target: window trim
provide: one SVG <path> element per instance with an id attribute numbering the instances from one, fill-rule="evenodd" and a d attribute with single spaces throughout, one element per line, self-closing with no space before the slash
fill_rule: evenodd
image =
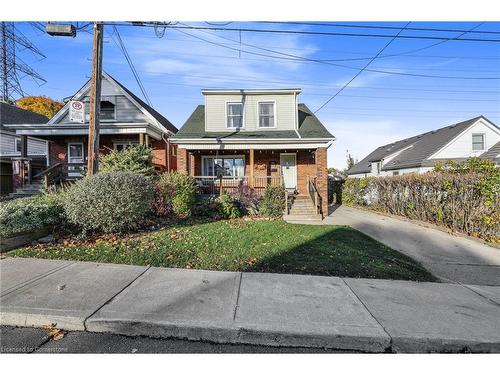
<path id="1" fill-rule="evenodd" d="M 246 175 L 246 159 L 244 154 L 235 154 L 233 155 L 203 155 L 201 156 L 202 160 L 201 166 L 202 172 L 203 177 L 217 177 L 216 175 L 212 176 L 211 176 L 207 174 L 205 176 L 205 167 L 206 159 L 230 159 L 239 158 L 243 159 L 243 176 L 223 176 L 223 178 L 233 178 L 237 179 L 244 178 Z"/>
<path id="2" fill-rule="evenodd" d="M 472 152 L 478 152 L 485 151 L 486 149 L 486 134 L 484 133 L 472 133 L 471 138 L 471 144 Z M 474 136 L 482 136 L 482 149 L 479 149 L 475 150 L 474 147 Z"/>
<path id="3" fill-rule="evenodd" d="M 225 101 L 225 121 L 226 129 L 244 129 L 245 127 L 245 109 L 244 104 L 242 101 L 238 101 L 228 100 L 229 101 Z M 228 115 L 229 111 L 228 110 L 228 106 L 231 104 L 240 104 L 242 108 L 242 112 L 241 117 L 242 118 L 241 125 L 240 127 L 229 126 Z M 233 115 L 232 115 L 232 116 L 236 117 Z"/>
<path id="4" fill-rule="evenodd" d="M 257 102 L 257 128 L 260 129 L 266 130 L 267 129 L 276 129 L 277 127 L 277 107 L 276 100 L 262 100 Z M 273 103 L 274 126 L 270 127 L 266 127 L 260 126 L 260 104 L 263 103 Z"/>
<path id="5" fill-rule="evenodd" d="M 20 138 L 15 138 L 15 153 L 21 153 L 22 147 L 22 139 Z M 18 147 L 18 141 L 19 143 L 19 149 L 18 149 L 17 145 Z"/>
<path id="6" fill-rule="evenodd" d="M 100 122 L 116 122 L 117 120 L 117 111 L 116 96 L 103 96 L 105 97 L 101 97 L 100 106 L 100 114 L 101 112 L 101 103 L 105 101 L 107 101 L 114 105 L 114 114 L 113 119 L 105 119 L 100 116 Z"/>

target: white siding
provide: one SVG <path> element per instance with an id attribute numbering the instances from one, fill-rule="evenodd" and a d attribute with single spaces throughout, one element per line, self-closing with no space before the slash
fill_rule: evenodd
<path id="1" fill-rule="evenodd" d="M 480 155 L 490 148 L 496 143 L 500 141 L 500 131 L 483 120 L 479 120 L 463 133 L 435 154 L 430 157 L 433 159 L 464 158 Z M 472 134 L 477 134 L 484 134 L 485 150 L 479 151 L 472 151 Z"/>
<path id="2" fill-rule="evenodd" d="M 205 94 L 205 109 L 206 131 L 232 131 L 233 129 L 227 129 L 226 118 L 226 102 L 242 102 L 244 106 L 244 128 L 240 131 L 264 131 L 268 129 L 258 128 L 258 101 L 274 101 L 276 117 L 275 119 L 276 127 L 269 130 L 293 130 L 295 127 L 295 99 L 293 94 L 246 94 L 242 95 L 226 94 Z"/>
<path id="3" fill-rule="evenodd" d="M 16 147 L 15 149 L 16 142 L 16 138 L 20 138 L 6 132 L 1 132 L 0 143 L 0 155 L 5 156 L 20 156 L 20 152 L 16 152 Z M 28 155 L 46 155 L 47 142 L 39 139 L 28 137 Z"/>

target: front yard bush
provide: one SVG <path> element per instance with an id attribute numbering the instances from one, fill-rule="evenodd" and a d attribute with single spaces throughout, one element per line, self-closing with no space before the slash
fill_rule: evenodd
<path id="1" fill-rule="evenodd" d="M 144 218 L 150 212 L 154 191 L 153 185 L 145 176 L 129 172 L 115 172 L 111 173 L 100 173 L 96 175 L 84 178 L 73 185 L 64 193 L 62 199 L 66 216 L 71 223 L 77 225 L 85 232 L 102 232 L 106 233 L 127 231 L 135 229 L 141 225 Z"/>
<path id="2" fill-rule="evenodd" d="M 467 170 L 461 166 L 451 169 L 446 168 L 424 174 L 410 174 L 406 175 L 376 178 L 348 178 L 344 184 L 342 194 L 342 200 L 345 205 L 360 206 L 409 218 L 428 222 L 449 228 L 453 230 L 494 242 L 498 242 L 500 238 L 500 169 L 496 168 L 488 170 Z"/>
<path id="3" fill-rule="evenodd" d="M 231 195 L 232 199 L 237 203 L 242 214 L 254 216 L 258 215 L 258 207 L 260 198 L 256 191 L 252 188 L 246 185 L 240 185 Z"/>
<path id="4" fill-rule="evenodd" d="M 191 215 L 194 206 L 197 200 L 198 188 L 193 178 L 187 174 L 175 172 L 166 172 L 161 175 L 157 184 L 159 197 L 154 200 L 159 202 L 155 210 L 158 215 L 163 216 L 172 213 L 181 217 L 186 217 Z"/>
<path id="5" fill-rule="evenodd" d="M 218 210 L 221 218 L 228 219 L 234 219 L 240 217 L 241 213 L 236 203 L 232 197 L 226 194 L 224 194 L 216 199 L 219 204 Z"/>
<path id="6" fill-rule="evenodd" d="M 259 215 L 267 217 L 278 217 L 282 216 L 285 208 L 285 190 L 284 186 L 280 185 L 275 186 L 271 185 L 268 185 L 265 190 L 262 196 L 261 200 L 259 204 Z"/>
<path id="7" fill-rule="evenodd" d="M 53 229 L 61 225 L 63 221 L 64 212 L 60 200 L 54 195 L 43 195 L 27 198 L 22 198 L 4 202 L 0 206 L 0 236 L 3 238 L 11 237 L 20 234 L 40 230 L 46 228 Z"/>
<path id="8" fill-rule="evenodd" d="M 100 156 L 100 172 L 105 173 L 124 171 L 140 174 L 149 178 L 155 178 L 154 168 L 152 161 L 152 152 L 150 148 L 142 145 L 134 145 L 120 151 L 111 151 L 109 154 Z"/>

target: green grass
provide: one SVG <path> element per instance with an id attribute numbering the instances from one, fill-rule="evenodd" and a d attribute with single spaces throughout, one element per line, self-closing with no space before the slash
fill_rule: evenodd
<path id="1" fill-rule="evenodd" d="M 254 221 L 235 220 L 231 221 L 198 222 L 188 221 L 177 223 L 165 229 L 125 238 L 111 237 L 95 241 L 68 242 L 64 244 L 31 246 L 11 251 L 9 256 L 90 261 L 168 267 L 206 269 L 213 270 L 289 273 L 352 277 L 397 279 L 425 281 L 435 281 L 435 278 L 416 262 L 404 255 L 347 226 L 322 226 L 291 224 L 281 221 Z"/>

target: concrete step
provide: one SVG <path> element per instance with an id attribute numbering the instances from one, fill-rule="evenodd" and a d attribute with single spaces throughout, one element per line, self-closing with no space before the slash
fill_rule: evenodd
<path id="1" fill-rule="evenodd" d="M 321 222 L 323 217 L 319 214 L 289 214 L 283 216 L 283 220 L 287 221 L 288 222 L 304 222 L 302 221 L 311 222 Z"/>

